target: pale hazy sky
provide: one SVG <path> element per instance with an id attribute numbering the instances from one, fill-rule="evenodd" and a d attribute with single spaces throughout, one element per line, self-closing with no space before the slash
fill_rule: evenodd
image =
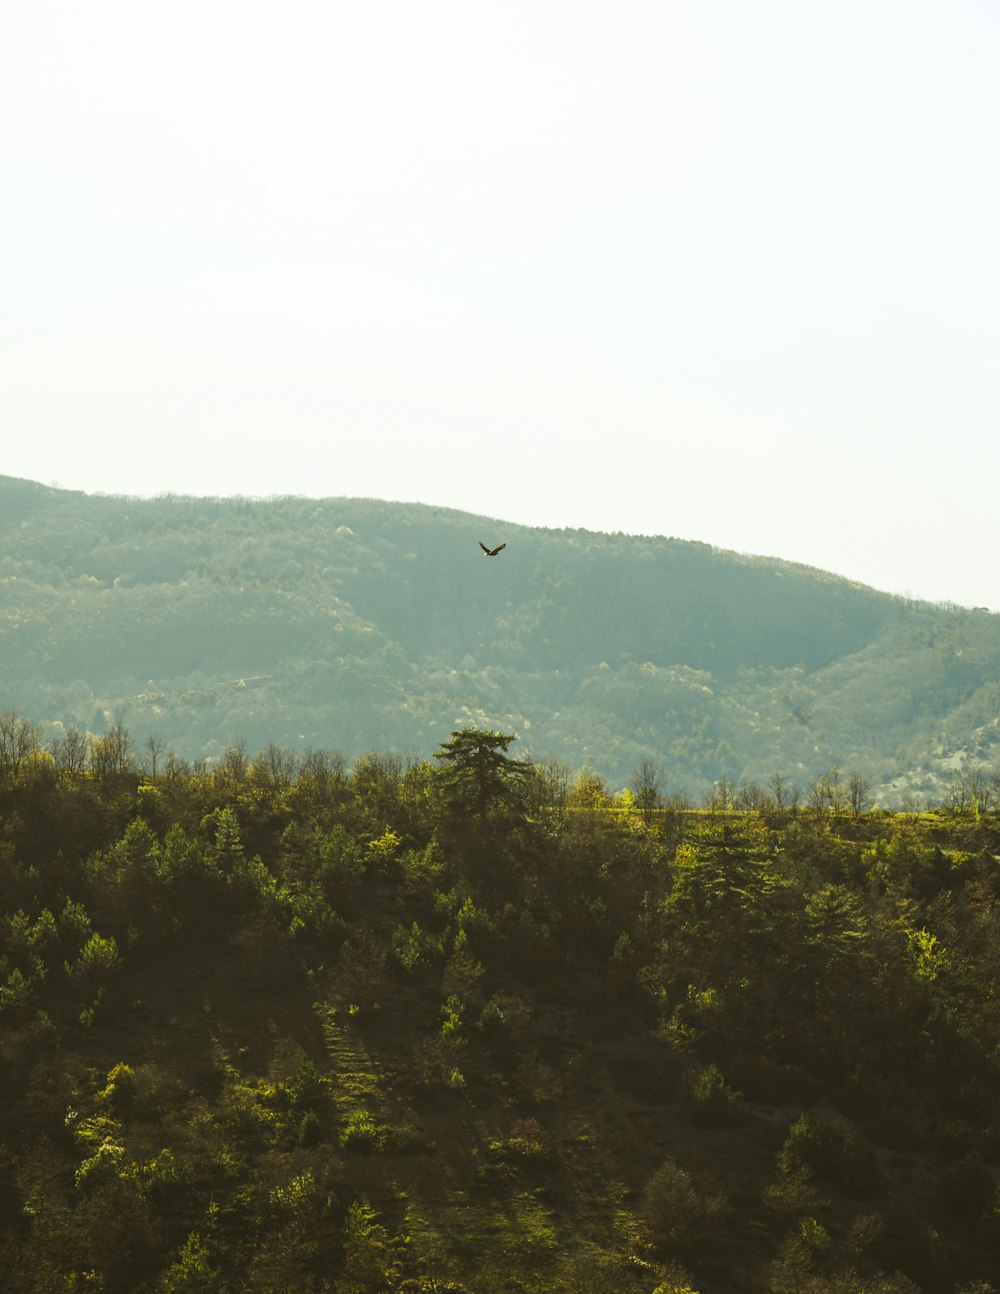
<path id="1" fill-rule="evenodd" d="M 1000 480 L 1000 7 L 992 0 L 674 0 L 530 0 L 282 0 L 36 0 L 7 8 L 0 51 L 0 472 L 97 492 L 359 495 L 442 504 L 527 524 L 667 534 L 808 562 L 886 589 L 1000 609 L 997 508 Z"/>

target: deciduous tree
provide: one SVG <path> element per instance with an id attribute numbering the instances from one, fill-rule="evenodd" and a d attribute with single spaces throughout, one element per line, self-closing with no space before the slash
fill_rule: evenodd
<path id="1" fill-rule="evenodd" d="M 662 806 L 662 792 L 665 780 L 662 769 L 654 760 L 646 756 L 633 772 L 629 785 L 635 797 L 636 803 L 645 821 L 649 821 L 652 814 Z"/>

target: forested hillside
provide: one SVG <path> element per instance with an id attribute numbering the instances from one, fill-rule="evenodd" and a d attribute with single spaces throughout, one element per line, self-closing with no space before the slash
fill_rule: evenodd
<path id="1" fill-rule="evenodd" d="M 127 499 L 85 495 L 0 477 L 0 706 L 28 714 L 55 739 L 71 727 L 94 736 L 121 722 L 140 746 L 153 735 L 184 759 L 216 759 L 238 738 L 254 750 L 271 741 L 292 749 L 336 748 L 353 757 L 373 748 L 426 757 L 449 729 L 471 723 L 513 730 L 536 758 L 560 758 L 576 769 L 588 763 L 620 787 L 644 758 L 659 763 L 674 788 L 694 795 L 721 777 L 762 782 L 777 772 L 803 785 L 831 766 L 858 770 L 896 804 L 909 794 L 937 793 L 952 770 L 993 759 L 1000 711 L 1000 616 L 911 603 L 811 569 L 670 539 L 531 529 L 433 507 L 344 499 Z M 498 558 L 484 558 L 478 541 L 508 543 Z"/>
<path id="2" fill-rule="evenodd" d="M 18 1294 L 71 1289 L 123 1294 L 405 1291 L 529 1294 L 915 1294 L 988 1294 L 1000 1265 L 1000 1007 L 1000 817 L 973 800 L 962 810 L 920 816 L 780 807 L 742 814 L 663 810 L 654 796 L 609 798 L 589 774 L 566 786 L 499 733 L 463 729 L 420 764 L 371 753 L 349 770 L 321 753 L 294 770 L 274 752 L 249 761 L 233 749 L 214 771 L 140 775 L 108 760 L 88 771 L 61 766 L 27 743 L 0 761 L 0 1267 Z"/>

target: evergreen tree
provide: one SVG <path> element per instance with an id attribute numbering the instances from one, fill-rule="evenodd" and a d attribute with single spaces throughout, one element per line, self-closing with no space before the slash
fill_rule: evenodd
<path id="1" fill-rule="evenodd" d="M 434 757 L 444 762 L 438 776 L 447 800 L 454 811 L 463 816 L 476 815 L 482 828 L 492 810 L 513 810 L 520 801 L 524 780 L 530 768 L 529 763 L 510 758 L 505 752 L 516 737 L 512 734 L 468 728 L 452 732 L 451 740 L 441 743 Z"/>

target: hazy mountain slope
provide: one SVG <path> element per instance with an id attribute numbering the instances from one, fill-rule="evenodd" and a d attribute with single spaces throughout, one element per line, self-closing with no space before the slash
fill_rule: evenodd
<path id="1" fill-rule="evenodd" d="M 885 781 L 910 770 L 919 779 L 978 730 L 989 732 L 1000 708 L 1000 617 L 906 602 L 813 569 L 671 539 L 531 529 L 433 507 L 347 499 L 203 500 L 169 497 L 146 500 L 91 496 L 0 477 L 0 701 L 42 722 L 99 729 L 121 717 L 139 742 L 155 730 L 180 755 L 212 755 L 241 735 L 250 744 L 331 745 L 352 753 L 374 746 L 427 754 L 457 722 L 512 727 L 536 756 L 592 764 L 620 784 L 645 754 L 665 765 L 673 784 L 695 790 L 719 775 L 764 778 L 777 769 L 803 781 L 835 762 Z M 497 559 L 483 558 L 478 540 L 508 543 Z"/>

